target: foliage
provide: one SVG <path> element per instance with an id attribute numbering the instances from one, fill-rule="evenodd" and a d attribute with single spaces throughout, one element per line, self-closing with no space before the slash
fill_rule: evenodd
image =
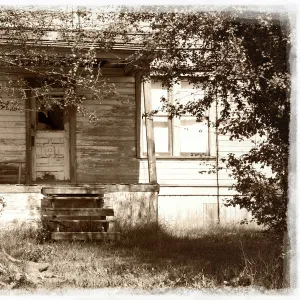
<path id="1" fill-rule="evenodd" d="M 24 108 L 24 101 L 29 97 L 40 100 L 40 107 L 50 108 L 55 104 L 61 108 L 74 107 L 81 113 L 87 115 L 91 120 L 96 119 L 96 114 L 83 108 L 82 103 L 86 95 L 100 101 L 117 95 L 113 84 L 109 84 L 101 77 L 103 61 L 97 58 L 97 53 L 101 51 L 106 52 L 113 48 L 118 31 L 112 31 L 110 22 L 105 22 L 106 17 L 90 19 L 91 13 L 86 12 L 51 9 L 43 10 L 32 8 L 0 8 L 0 28 L 1 34 L 0 61 L 2 81 L 0 88 L 0 109 L 18 110 Z M 55 97 L 58 88 L 63 91 L 63 97 Z M 116 21 L 113 28 L 117 27 Z"/>
<path id="2" fill-rule="evenodd" d="M 3 197 L 0 197 L 0 217 L 1 215 L 1 214 L 4 209 L 6 205 L 6 204 Z"/>
<path id="3" fill-rule="evenodd" d="M 163 98 L 164 108 L 171 118 L 189 113 L 201 120 L 207 108 L 212 107 L 217 101 L 218 113 L 218 121 L 211 120 L 211 125 L 216 127 L 218 134 L 230 134 L 230 139 L 239 140 L 249 138 L 253 140 L 253 147 L 250 152 L 239 157 L 230 154 L 226 157 L 221 159 L 220 166 L 216 166 L 217 172 L 221 167 L 230 169 L 236 182 L 233 187 L 239 194 L 227 202 L 231 205 L 238 205 L 251 211 L 260 224 L 264 224 L 271 229 L 282 231 L 286 230 L 286 216 L 288 197 L 288 172 L 290 104 L 289 100 L 290 80 L 288 56 L 290 44 L 289 28 L 284 16 L 265 13 L 246 15 L 237 11 L 199 12 L 180 7 L 170 12 L 160 11 L 149 13 L 145 10 L 124 13 L 124 18 L 137 23 L 143 22 L 148 24 L 148 32 L 143 39 L 143 49 L 139 51 L 139 55 L 149 55 L 155 52 L 155 59 L 148 71 L 157 76 L 167 88 L 184 76 L 197 87 L 205 90 L 205 99 L 181 104 L 178 98 L 172 105 Z"/>
<path id="4" fill-rule="evenodd" d="M 198 88 L 205 89 L 205 97 L 200 101 L 190 102 L 184 105 L 177 101 L 173 104 L 164 101 L 164 108 L 169 114 L 171 118 L 188 112 L 201 120 L 206 109 L 218 103 L 218 121 L 210 120 L 210 125 L 215 126 L 218 133 L 230 133 L 232 139 L 240 140 L 247 138 L 268 137 L 260 142 L 255 141 L 253 148 L 248 154 L 237 157 L 231 154 L 222 160 L 223 166 L 232 170 L 232 176 L 237 180 L 233 187 L 243 196 L 235 196 L 228 204 L 244 207 L 251 211 L 258 221 L 273 229 L 281 231 L 286 229 L 286 214 L 288 198 L 288 162 L 290 105 L 289 101 L 290 83 L 288 56 L 290 41 L 287 23 L 283 15 L 250 13 L 246 15 L 236 10 L 226 11 L 198 11 L 192 7 L 177 7 L 173 10 L 169 9 L 144 7 L 134 8 L 119 7 L 115 9 L 105 8 L 97 10 L 79 9 L 75 12 L 66 10 L 0 9 L 1 34 L 0 65 L 8 70 L 5 75 L 7 84 L 2 83 L 0 93 L 0 107 L 13 110 L 22 108 L 23 101 L 29 95 L 41 100 L 41 105 L 48 106 L 55 104 L 65 107 L 74 107 L 83 114 L 88 114 L 91 120 L 96 118 L 95 113 L 83 111 L 83 94 L 88 93 L 99 100 L 116 96 L 115 88 L 104 81 L 101 75 L 103 61 L 97 59 L 97 52 L 108 52 L 118 44 L 132 45 L 136 50 L 126 63 L 144 74 L 144 80 L 151 75 L 160 80 L 166 87 L 170 87 L 184 76 Z M 64 99 L 52 97 L 51 93 L 57 87 L 64 88 Z M 15 79 L 12 74 L 21 70 L 27 74 L 24 78 Z M 259 168 L 270 168 L 270 174 Z M 57 45 L 62 46 L 59 51 Z M 5 98 L 7 94 L 12 98 Z"/>

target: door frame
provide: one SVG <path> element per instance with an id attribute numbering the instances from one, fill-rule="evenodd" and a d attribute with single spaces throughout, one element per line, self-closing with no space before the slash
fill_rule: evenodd
<path id="1" fill-rule="evenodd" d="M 33 180 L 32 156 L 33 148 L 33 141 L 35 133 L 36 128 L 36 120 L 35 101 L 31 94 L 31 91 L 27 91 L 26 108 L 26 169 L 25 180 L 26 184 L 40 184 Z M 67 108 L 69 119 L 69 166 L 70 178 L 67 182 L 74 184 L 77 183 L 76 164 L 76 108 Z"/>

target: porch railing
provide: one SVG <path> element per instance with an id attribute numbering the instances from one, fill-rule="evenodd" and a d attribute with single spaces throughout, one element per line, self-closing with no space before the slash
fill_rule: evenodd
<path id="1" fill-rule="evenodd" d="M 18 165 L 17 171 L 19 172 L 16 174 L 18 177 L 18 184 L 21 184 L 22 172 L 23 163 L 25 166 L 25 162 L 23 161 L 6 161 L 4 162 L 0 162 L 0 170 L 3 164 L 4 165 L 11 165 L 15 164 Z"/>

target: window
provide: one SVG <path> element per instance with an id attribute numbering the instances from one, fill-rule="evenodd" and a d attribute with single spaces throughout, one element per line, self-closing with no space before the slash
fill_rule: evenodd
<path id="1" fill-rule="evenodd" d="M 37 117 L 36 119 L 37 123 L 36 125 L 38 130 L 64 130 L 64 110 L 57 105 L 58 104 L 53 104 L 51 108 L 46 107 L 40 100 L 38 104 L 40 108 L 38 112 L 37 113 Z M 63 98 L 59 97 L 54 97 L 59 100 Z"/>
<path id="2" fill-rule="evenodd" d="M 179 85 L 173 86 L 172 90 L 163 89 L 160 83 L 152 82 L 152 88 L 151 92 L 152 96 L 152 110 L 158 110 L 158 113 L 153 116 L 155 147 L 157 157 L 189 157 L 210 156 L 210 132 L 208 124 L 209 118 L 209 111 L 201 122 L 196 122 L 196 117 L 187 114 L 178 118 L 176 117 L 170 120 L 165 112 L 161 111 L 162 107 L 161 98 L 163 97 L 171 103 L 175 103 L 179 102 L 185 104 L 190 101 L 198 101 L 204 98 L 204 94 L 203 90 L 193 88 L 193 86 L 188 84 L 186 81 L 182 81 Z M 145 120 L 143 116 L 142 121 L 142 137 L 141 150 L 142 156 L 147 156 L 147 150 Z M 143 104 L 142 106 L 142 113 L 144 113 Z"/>

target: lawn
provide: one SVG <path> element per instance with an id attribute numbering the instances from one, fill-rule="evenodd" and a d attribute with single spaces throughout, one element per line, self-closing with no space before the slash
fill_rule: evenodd
<path id="1" fill-rule="evenodd" d="M 225 231 L 195 232 L 183 237 L 175 237 L 168 234 L 162 229 L 156 230 L 152 228 L 141 228 L 134 231 L 124 230 L 120 241 L 116 243 L 76 242 L 55 242 L 44 240 L 44 234 L 40 230 L 24 225 L 18 228 L 1 230 L 0 237 L 0 243 L 8 254 L 18 259 L 28 261 L 46 262 L 50 264 L 49 270 L 50 276 L 39 278 L 39 282 L 32 283 L 25 278 L 9 269 L 4 260 L 0 258 L 0 289 L 7 288 L 37 290 L 41 288 L 48 290 L 63 289 L 89 288 L 93 289 L 114 287 L 149 290 L 182 288 L 187 289 L 218 289 L 226 287 L 235 287 L 248 286 L 266 290 L 281 289 L 283 285 L 282 239 L 274 234 L 245 231 Z"/>

